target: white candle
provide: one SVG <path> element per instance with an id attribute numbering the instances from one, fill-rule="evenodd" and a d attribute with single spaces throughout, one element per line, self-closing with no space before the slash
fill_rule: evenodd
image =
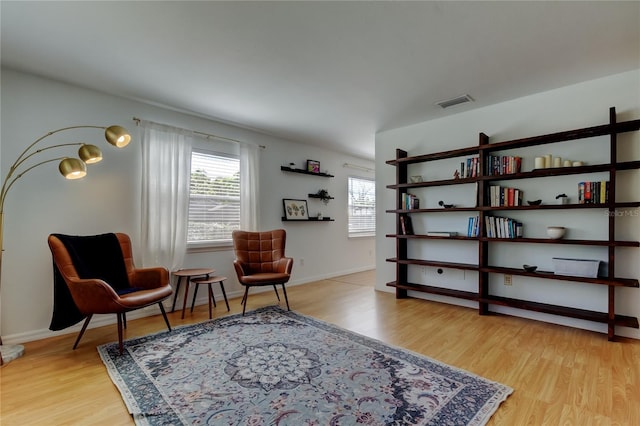
<path id="1" fill-rule="evenodd" d="M 540 169 L 545 168 L 545 161 L 544 157 L 536 157 L 535 160 L 535 169 Z"/>
<path id="2" fill-rule="evenodd" d="M 553 167 L 561 167 L 562 161 L 561 157 L 555 157 L 553 160 Z"/>
<path id="3" fill-rule="evenodd" d="M 573 164 L 574 167 L 578 167 L 583 166 L 583 162 L 581 161 L 574 161 Z"/>
<path id="4" fill-rule="evenodd" d="M 552 155 L 550 154 L 546 154 L 544 158 L 545 158 L 545 163 L 544 167 L 546 168 L 550 168 L 552 164 Z"/>
<path id="5" fill-rule="evenodd" d="M 572 166 L 572 162 L 569 160 L 564 160 L 563 166 L 566 167 L 570 167 Z"/>

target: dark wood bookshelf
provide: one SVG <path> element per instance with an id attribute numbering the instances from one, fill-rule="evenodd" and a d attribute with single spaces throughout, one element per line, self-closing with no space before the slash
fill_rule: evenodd
<path id="1" fill-rule="evenodd" d="M 640 242 L 615 239 L 616 211 L 640 207 L 640 200 L 616 202 L 616 181 L 625 177 L 620 171 L 640 169 L 640 161 L 617 161 L 617 135 L 640 130 L 640 119 L 617 123 L 615 108 L 610 108 L 608 124 L 506 141 L 489 143 L 489 136 L 480 132 L 478 145 L 465 148 L 412 156 L 400 149 L 396 149 L 396 158 L 385 162 L 396 168 L 396 182 L 385 187 L 396 191 L 396 207 L 385 211 L 396 215 L 396 232 L 387 234 L 386 238 L 394 238 L 396 245 L 396 256 L 386 260 L 396 265 L 396 280 L 386 285 L 395 288 L 397 298 L 408 297 L 409 291 L 454 297 L 478 302 L 478 310 L 481 315 L 489 314 L 491 304 L 591 321 L 607 324 L 607 337 L 611 340 L 615 339 L 615 326 L 639 328 L 638 319 L 617 314 L 615 310 L 615 289 L 620 287 L 639 288 L 638 278 L 619 277 L 615 275 L 615 249 L 619 247 L 639 248 Z M 602 209 L 608 212 L 607 239 L 493 238 L 486 237 L 485 218 L 496 212 L 513 210 L 530 212 L 572 210 L 577 214 L 586 209 Z M 495 243 L 564 245 L 606 247 L 608 268 L 606 275 L 593 278 L 559 275 L 549 271 L 529 272 L 519 268 L 512 268 L 489 264 L 489 253 Z M 522 205 L 518 206 L 490 206 L 490 187 L 501 181 L 545 178 L 602 172 L 608 173 L 609 200 L 603 203 Z M 610 161 L 602 164 L 538 169 L 511 174 L 489 175 L 486 160 L 491 154 L 512 149 L 580 140 L 608 135 Z M 538 279 L 562 281 L 604 286 L 608 287 L 606 312 L 596 312 L 568 306 L 559 306 L 537 302 L 491 295 L 490 274 L 512 275 Z M 465 235 L 441 236 L 418 234 L 405 235 L 402 231 L 401 218 L 409 215 L 452 213 L 458 212 L 475 212 L 479 219 L 479 237 L 470 237 Z M 409 210 L 403 208 L 402 198 L 410 189 L 468 184 L 477 184 L 476 199 L 469 202 L 475 207 L 465 206 L 446 208 L 424 208 Z M 408 165 L 469 156 L 477 156 L 481 171 L 478 176 L 454 179 L 439 179 L 414 183 L 408 181 Z M 434 285 L 417 284 L 408 282 L 408 269 L 410 265 L 478 271 L 478 292 L 462 291 Z M 417 259 L 410 256 L 409 241 L 438 244 L 443 240 L 459 241 L 463 244 L 478 244 L 478 263 L 473 264 Z"/>

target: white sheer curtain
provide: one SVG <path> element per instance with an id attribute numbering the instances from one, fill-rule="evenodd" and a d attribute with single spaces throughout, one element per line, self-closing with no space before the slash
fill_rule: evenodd
<path id="1" fill-rule="evenodd" d="M 254 231 L 258 230 L 259 181 L 259 147 L 255 145 L 247 143 L 240 143 L 240 175 L 241 179 L 240 188 L 240 226 L 242 230 L 249 231 Z"/>
<path id="2" fill-rule="evenodd" d="M 142 177 L 141 244 L 143 266 L 164 266 L 172 271 L 181 268 L 186 250 L 191 159 L 193 132 L 140 120 L 142 133 Z"/>

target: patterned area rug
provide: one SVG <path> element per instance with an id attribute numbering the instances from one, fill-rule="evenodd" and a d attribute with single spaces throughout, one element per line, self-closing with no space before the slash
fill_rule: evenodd
<path id="1" fill-rule="evenodd" d="M 102 345 L 98 349 L 111 377 L 138 425 L 373 425 L 483 425 L 512 392 L 511 388 L 419 355 L 302 315 L 275 307 L 266 307 L 244 315 L 234 315 L 127 341 L 124 354 L 120 357 L 117 343 Z"/>

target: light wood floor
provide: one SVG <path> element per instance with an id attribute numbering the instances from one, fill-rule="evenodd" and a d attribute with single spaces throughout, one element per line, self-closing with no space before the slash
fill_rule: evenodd
<path id="1" fill-rule="evenodd" d="M 555 325 L 499 315 L 479 316 L 475 310 L 414 299 L 395 300 L 394 295 L 373 290 L 374 273 L 368 272 L 289 288 L 290 305 L 296 311 L 419 353 L 512 387 L 515 391 L 498 410 L 489 425 L 640 425 L 640 341 L 629 339 L 609 343 L 604 335 Z M 24 425 L 125 425 L 133 423 L 117 390 L 110 380 L 95 348 L 99 345 L 117 340 L 115 325 L 87 330 L 78 350 L 71 350 L 76 335 L 59 336 L 26 344 L 26 355 L 1 368 L 0 422 L 3 426 Z M 165 327 L 160 316 L 130 321 L 126 333 L 129 338 L 161 330 Z M 176 326 L 209 319 L 205 304 L 181 321 L 179 310 L 170 315 L 171 325 Z M 273 291 L 249 296 L 249 309 L 276 303 Z M 230 301 L 232 312 L 241 312 L 240 299 Z M 224 304 L 219 304 L 213 316 L 227 315 Z"/>

